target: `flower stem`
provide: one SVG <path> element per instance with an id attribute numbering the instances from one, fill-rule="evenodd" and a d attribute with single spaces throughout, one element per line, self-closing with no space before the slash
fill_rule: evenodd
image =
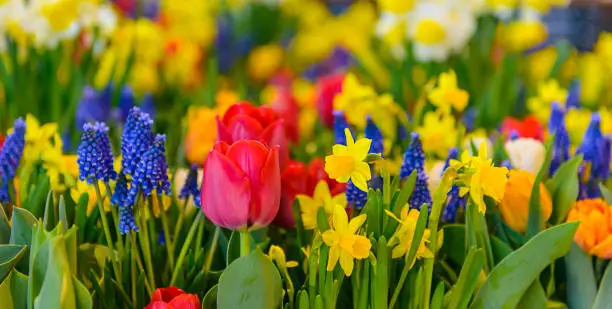
<path id="1" fill-rule="evenodd" d="M 185 198 L 183 205 L 182 211 L 179 211 L 179 213 L 178 217 L 176 221 L 173 235 L 178 236 L 182 227 L 182 222 L 183 224 L 185 214 L 187 207 L 189 199 L 189 196 Z"/>
<path id="2" fill-rule="evenodd" d="M 123 238 L 118 228 L 115 229 L 116 232 L 117 240 L 117 248 L 119 253 L 120 259 L 123 257 L 124 253 L 124 247 Z M 111 212 L 113 219 L 114 226 L 117 227 L 119 226 L 119 221 L 118 217 L 117 210 L 115 207 L 111 207 Z M 112 195 L 112 191 L 109 183 L 105 182 L 106 189 L 107 195 L 109 197 L 109 201 L 110 203 L 110 198 Z M 119 207 L 119 204 L 115 206 Z"/>
<path id="3" fill-rule="evenodd" d="M 168 257 L 170 265 L 170 269 L 175 269 L 174 256 L 174 244 L 171 237 L 170 230 L 166 213 L 163 205 L 163 201 L 161 196 L 159 193 L 157 196 L 158 202 L 160 209 L 160 214 L 162 225 L 164 232 L 164 237 L 166 242 Z"/>
<path id="4" fill-rule="evenodd" d="M 135 234 L 134 232 L 131 232 L 131 242 L 130 240 L 131 248 L 131 260 L 131 264 L 130 269 L 131 267 L 131 284 L 132 284 L 131 288 L 132 300 L 133 304 L 137 304 L 136 287 L 136 257 L 138 249 L 136 245 L 136 241 Z"/>
<path id="5" fill-rule="evenodd" d="M 241 256 L 245 256 L 249 254 L 250 252 L 250 245 L 251 247 L 250 240 L 250 233 L 247 231 L 241 231 L 240 234 L 240 254 Z"/>
<path id="6" fill-rule="evenodd" d="M 177 262 L 177 267 L 173 271 L 170 284 L 172 286 L 174 286 L 184 260 L 193 240 L 199 224 L 202 222 L 202 212 L 198 212 L 191 226 L 187 236 L 182 246 Z"/>
<path id="7" fill-rule="evenodd" d="M 150 283 L 152 287 L 156 287 L 154 277 L 154 271 L 152 262 L 150 244 L 149 229 L 147 223 L 145 219 L 145 215 L 147 214 L 147 208 L 143 206 L 143 213 L 141 217 L 141 223 L 142 231 L 138 234 L 141 248 L 142 248 L 145 264 L 146 265 Z M 152 204 L 151 198 L 148 203 Z"/>
<path id="8" fill-rule="evenodd" d="M 207 254 L 206 261 L 205 259 L 204 269 L 206 273 L 210 272 L 211 267 L 214 256 L 218 245 L 218 241 L 220 232 L 220 227 L 216 226 L 211 245 Z"/>
<path id="9" fill-rule="evenodd" d="M 108 247 L 111 253 L 111 257 L 110 258 L 112 263 L 115 276 L 117 281 L 121 281 L 121 276 L 119 266 L 117 262 L 112 238 L 110 232 L 109 226 L 107 220 L 106 214 L 103 206 L 103 202 L 98 182 L 96 179 L 94 182 L 94 187 L 96 192 L 97 198 L 97 203 L 104 232 Z"/>

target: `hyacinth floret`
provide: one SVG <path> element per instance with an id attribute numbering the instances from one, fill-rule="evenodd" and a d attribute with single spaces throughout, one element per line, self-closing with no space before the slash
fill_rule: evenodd
<path id="1" fill-rule="evenodd" d="M 355 136 L 353 131 L 346 119 L 344 112 L 340 110 L 333 111 L 334 120 L 333 121 L 333 126 L 335 141 L 336 144 L 346 145 L 346 140 L 345 129 L 348 128 L 353 136 Z"/>
<path id="2" fill-rule="evenodd" d="M 123 207 L 129 191 L 128 186 L 128 182 L 125 175 L 123 173 L 119 173 L 113 194 L 111 197 L 111 204 L 116 205 L 119 207 Z"/>
<path id="3" fill-rule="evenodd" d="M 198 185 L 198 165 L 193 164 L 190 169 L 186 179 L 185 183 L 181 189 L 178 198 L 181 199 L 186 199 L 193 195 L 194 201 L 200 194 L 200 189 Z"/>
<path id="4" fill-rule="evenodd" d="M 10 186 L 10 181 L 14 178 L 22 156 L 25 143 L 25 136 L 26 126 L 25 122 L 21 117 L 14 121 L 13 132 L 9 134 L 0 150 L 0 203 L 4 204 L 10 202 L 10 190 L 14 190 Z"/>
<path id="5" fill-rule="evenodd" d="M 134 107 L 129 112 L 128 116 L 121 140 L 122 164 L 122 171 L 127 175 L 133 175 L 143 155 L 149 148 L 153 141 L 154 136 L 152 131 L 153 121 L 149 114 L 142 112 L 139 107 Z"/>
<path id="6" fill-rule="evenodd" d="M 409 146 L 404 154 L 403 161 L 400 171 L 400 176 L 402 179 L 408 177 L 412 172 L 416 172 L 416 182 L 415 187 L 409 202 L 411 208 L 421 209 L 422 205 L 425 204 L 430 207 L 432 202 L 431 195 L 427 184 L 428 177 L 425 172 L 424 166 L 425 160 L 425 156 L 420 139 L 419 134 L 414 131 L 411 135 L 411 140 Z"/>
<path id="7" fill-rule="evenodd" d="M 368 193 L 364 191 L 361 190 L 355 186 L 351 180 L 347 183 L 346 193 L 345 191 L 347 201 L 349 205 L 356 207 L 358 209 L 362 209 L 365 205 L 367 201 Z"/>
<path id="8" fill-rule="evenodd" d="M 151 196 L 154 189 L 159 194 L 163 193 L 167 195 L 171 194 L 170 182 L 168 176 L 168 166 L 165 151 L 165 143 L 166 139 L 165 135 L 158 134 L 155 139 L 151 147 L 143 154 L 131 181 L 131 186 L 126 200 L 124 204 L 129 206 L 134 204 L 139 190 L 145 196 Z"/>
<path id="9" fill-rule="evenodd" d="M 549 130 L 552 135 L 554 132 L 554 140 L 552 150 L 552 157 L 549 174 L 553 175 L 562 163 L 566 162 L 570 157 L 570 144 L 569 135 L 564 122 L 565 113 L 562 106 L 557 103 L 553 103 L 549 123 Z"/>
<path id="10" fill-rule="evenodd" d="M 382 155 L 384 151 L 384 141 L 382 133 L 373 121 L 370 115 L 366 119 L 367 123 L 365 129 L 365 137 L 373 141 L 370 146 L 369 153 L 377 153 Z"/>
<path id="11" fill-rule="evenodd" d="M 126 234 L 132 231 L 137 232 L 139 231 L 138 227 L 135 220 L 134 216 L 133 207 L 119 207 L 119 223 L 118 227 L 121 234 Z"/>
<path id="12" fill-rule="evenodd" d="M 103 122 L 97 122 L 93 123 L 86 123 L 83 127 L 83 134 L 81 138 L 81 142 L 78 148 L 78 155 L 77 162 L 79 166 L 79 180 L 86 180 L 89 184 L 93 184 L 95 180 L 100 180 L 107 182 L 116 178 L 117 174 L 114 169 L 114 158 L 108 134 L 108 127 Z"/>
<path id="13" fill-rule="evenodd" d="M 447 195 L 446 205 L 443 211 L 442 216 L 443 221 L 451 223 L 456 221 L 457 213 L 459 208 L 465 209 L 466 204 L 467 200 L 465 197 L 461 197 L 459 187 L 454 184 L 451 189 Z M 457 148 L 452 148 L 449 150 L 449 154 L 445 162 L 445 164 L 442 173 L 450 166 L 450 160 L 457 160 L 459 156 L 459 152 Z"/>
<path id="14" fill-rule="evenodd" d="M 596 198 L 600 197 L 598 183 L 604 181 L 609 178 L 610 165 L 611 140 L 609 136 L 604 136 L 601 130 L 601 116 L 597 113 L 593 113 L 591 117 L 591 121 L 584 136 L 582 143 L 577 149 L 576 154 L 583 154 L 583 164 L 579 170 L 580 178 L 580 185 L 579 196 L 581 199 L 588 198 Z"/>

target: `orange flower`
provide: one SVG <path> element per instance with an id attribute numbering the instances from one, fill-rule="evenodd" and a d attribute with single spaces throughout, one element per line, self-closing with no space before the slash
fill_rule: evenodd
<path id="1" fill-rule="evenodd" d="M 578 201 L 570 211 L 567 220 L 568 222 L 575 221 L 580 221 L 580 224 L 573 240 L 585 251 L 602 259 L 608 259 L 612 258 L 612 213 L 608 204 L 603 199 L 587 199 Z"/>
<path id="2" fill-rule="evenodd" d="M 504 197 L 499 207 L 503 218 L 507 225 L 516 231 L 522 233 L 526 232 L 526 227 L 529 215 L 529 203 L 535 179 L 535 175 L 527 171 L 521 170 L 510 170 L 509 177 L 506 186 Z M 552 212 L 552 203 L 551 198 L 545 186 L 540 183 L 540 195 L 541 213 L 544 220 L 548 220 Z"/>
<path id="3" fill-rule="evenodd" d="M 217 114 L 217 110 L 206 107 L 196 106 L 189 107 L 187 118 L 187 129 L 185 139 L 185 154 L 188 161 L 193 164 L 203 165 L 210 150 L 212 149 L 217 138 L 217 132 L 215 118 Z"/>

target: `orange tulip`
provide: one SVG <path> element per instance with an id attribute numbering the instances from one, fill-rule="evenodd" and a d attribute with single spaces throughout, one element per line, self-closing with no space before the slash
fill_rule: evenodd
<path id="1" fill-rule="evenodd" d="M 501 214 L 506 224 L 516 231 L 523 233 L 525 232 L 529 214 L 529 203 L 535 179 L 535 175 L 527 171 L 521 170 L 511 170 L 509 174 L 509 178 L 506 184 L 504 197 L 500 205 Z M 548 220 L 552 212 L 552 203 L 550 195 L 545 187 L 542 183 L 540 186 L 540 195 L 541 213 L 544 220 Z"/>
<path id="2" fill-rule="evenodd" d="M 585 199 L 577 202 L 568 214 L 567 222 L 578 221 L 581 223 L 573 239 L 585 252 L 603 259 L 608 259 L 612 258 L 612 213 L 609 205 L 603 199 Z"/>

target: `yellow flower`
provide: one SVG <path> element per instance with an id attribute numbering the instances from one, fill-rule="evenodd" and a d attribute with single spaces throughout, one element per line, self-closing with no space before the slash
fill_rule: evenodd
<path id="1" fill-rule="evenodd" d="M 422 126 L 416 128 L 416 130 L 420 135 L 421 139 L 423 142 L 423 150 L 427 153 L 435 153 L 438 157 L 442 158 L 446 157 L 450 148 L 457 146 L 458 136 L 455 119 L 452 115 L 439 111 L 433 112 L 434 111 L 425 113 Z"/>
<path id="2" fill-rule="evenodd" d="M 409 209 L 408 205 L 406 205 L 402 208 L 400 218 L 398 218 L 391 212 L 388 210 L 384 210 L 388 215 L 399 222 L 397 229 L 389 240 L 388 245 L 393 246 L 392 253 L 392 258 L 398 258 L 407 254 L 412 245 L 412 241 L 414 236 L 420 211 L 416 209 Z M 426 246 L 429 242 L 430 233 L 430 229 L 425 229 L 424 233 L 416 253 L 416 257 L 413 262 L 420 258 L 433 258 L 434 256 L 430 249 Z"/>
<path id="3" fill-rule="evenodd" d="M 502 216 L 507 225 L 517 232 L 525 233 L 529 214 L 529 204 L 534 183 L 536 176 L 528 171 L 520 170 L 510 170 L 508 180 L 506 187 L 504 197 L 499 206 Z M 550 216 L 552 212 L 552 200 L 545 185 L 540 183 L 540 201 L 542 218 L 546 221 Z"/>
<path id="4" fill-rule="evenodd" d="M 526 8 L 532 9 L 536 11 L 541 14 L 545 14 L 549 12 L 552 7 L 561 7 L 565 6 L 570 2 L 566 0 L 523 0 Z"/>
<path id="5" fill-rule="evenodd" d="M 259 81 L 267 80 L 269 78 L 281 67 L 283 59 L 283 50 L 279 45 L 272 44 L 256 47 L 250 54 L 248 60 L 248 71 L 250 76 L 256 80 Z"/>
<path id="6" fill-rule="evenodd" d="M 364 161 L 368 153 L 371 144 L 371 140 L 366 138 L 361 138 L 355 142 L 348 128 L 345 131 L 347 146 L 338 144 L 333 146 L 333 154 L 325 157 L 325 170 L 331 178 L 343 183 L 347 183 L 350 179 L 356 187 L 363 191 L 368 192 L 367 181 L 371 179 L 371 173 L 369 165 Z"/>
<path id="7" fill-rule="evenodd" d="M 591 112 L 585 109 L 571 108 L 567 112 L 565 118 L 565 123 L 570 139 L 570 144 L 575 145 L 579 145 L 590 122 L 591 116 Z"/>
<path id="8" fill-rule="evenodd" d="M 61 151 L 61 142 L 59 145 L 46 151 L 43 155 L 42 160 L 44 169 L 49 177 L 51 189 L 57 193 L 64 193 L 68 188 L 73 187 L 78 177 L 77 155 L 64 155 Z M 59 139 L 58 135 L 57 139 Z"/>
<path id="9" fill-rule="evenodd" d="M 327 270 L 332 271 L 335 267 L 339 259 L 341 268 L 347 276 L 351 276 L 354 266 L 354 259 L 364 259 L 368 257 L 371 249 L 371 243 L 367 237 L 360 235 L 356 235 L 359 229 L 363 224 L 368 216 L 360 215 L 354 218 L 349 221 L 345 209 L 340 206 L 335 206 L 332 229 L 325 231 L 322 235 L 323 240 L 330 249 Z"/>
<path id="10" fill-rule="evenodd" d="M 569 92 L 565 89 L 561 88 L 557 80 L 553 79 L 548 80 L 537 85 L 537 96 L 530 98 L 527 103 L 528 108 L 541 122 L 545 123 L 550 115 L 551 107 L 552 103 L 556 102 L 564 106 Z"/>
<path id="11" fill-rule="evenodd" d="M 316 228 L 317 218 L 317 213 L 319 208 L 323 206 L 329 218 L 333 217 L 333 212 L 335 205 L 346 206 L 347 202 L 345 193 L 341 193 L 332 197 L 327 181 L 321 180 L 316 186 L 312 197 L 302 194 L 298 194 L 296 197 L 300 204 L 300 207 L 304 228 L 308 230 Z"/>
<path id="12" fill-rule="evenodd" d="M 595 107 L 600 99 L 605 83 L 606 76 L 605 72 L 606 68 L 605 62 L 599 57 L 592 53 L 587 52 L 580 55 L 579 62 L 578 76 L 580 81 L 580 101 L 586 106 Z"/>
<path id="13" fill-rule="evenodd" d="M 458 177 L 463 183 L 460 189 L 460 195 L 464 196 L 469 192 L 471 198 L 478 207 L 479 211 L 484 214 L 486 210 L 486 205 L 484 201 L 484 195 L 488 196 L 499 202 L 503 199 L 507 180 L 508 169 L 505 167 L 494 167 L 491 159 L 487 159 L 487 150 L 483 142 L 480 147 L 478 156 L 472 156 L 466 149 L 461 156 L 461 161 L 452 160 L 451 165 L 457 169 L 461 169 Z"/>
<path id="14" fill-rule="evenodd" d="M 193 42 L 178 40 L 170 40 L 166 42 L 165 55 L 163 65 L 165 81 L 171 84 L 178 84 L 178 85 L 186 88 L 195 86 L 200 81 L 201 77 L 200 73 L 201 69 L 202 52 L 200 46 Z"/>
<path id="15" fill-rule="evenodd" d="M 366 122 L 366 116 L 369 115 L 376 105 L 377 95 L 372 87 L 360 83 L 354 75 L 349 73 L 345 78 L 342 85 L 342 92 L 336 95 L 333 102 L 334 110 L 340 110 L 344 111 L 348 122 L 356 126 L 361 129 L 365 128 Z"/>
<path id="16" fill-rule="evenodd" d="M 530 83 L 537 83 L 547 79 L 554 65 L 557 58 L 557 51 L 555 46 L 548 46 L 526 57 L 526 63 L 524 68 L 527 73 L 527 77 Z"/>
<path id="17" fill-rule="evenodd" d="M 547 36 L 547 30 L 545 25 L 539 20 L 518 20 L 505 25 L 500 26 L 498 35 L 504 48 L 511 52 L 522 52 L 539 44 L 546 40 Z"/>
<path id="18" fill-rule="evenodd" d="M 42 16 L 44 16 L 52 30 L 56 32 L 60 32 L 68 29 L 77 19 L 79 15 L 79 10 L 81 1 L 77 0 L 60 0 L 56 1 L 48 1 L 40 7 Z"/>
<path id="19" fill-rule="evenodd" d="M 437 87 L 430 91 L 428 98 L 432 104 L 444 111 L 450 111 L 451 107 L 460 112 L 464 110 L 468 103 L 469 95 L 466 90 L 458 89 L 456 73 L 451 69 L 449 72 L 443 73 L 439 76 L 438 84 Z"/>
<path id="20" fill-rule="evenodd" d="M 382 11 L 386 11 L 398 14 L 401 13 L 405 13 L 413 9 L 414 5 L 415 5 L 414 0 L 399 1 L 393 0 L 379 0 L 377 1 L 379 6 Z"/>
<path id="21" fill-rule="evenodd" d="M 191 163 L 202 165 L 217 139 L 217 132 L 215 118 L 218 114 L 216 110 L 200 106 L 190 106 L 188 110 L 187 119 L 187 128 L 185 138 L 185 144 L 184 148 L 187 160 Z"/>
<path id="22" fill-rule="evenodd" d="M 608 32 L 602 32 L 599 37 L 597 43 L 595 44 L 594 51 L 596 55 L 602 59 L 602 63 L 606 70 L 607 71 L 612 70 L 612 33 Z"/>
<path id="23" fill-rule="evenodd" d="M 32 164 L 41 159 L 42 155 L 49 149 L 53 148 L 53 144 L 50 142 L 52 137 L 57 134 L 58 127 L 57 123 L 47 123 L 41 126 L 38 120 L 33 115 L 29 114 L 26 117 L 26 129 L 25 142 L 26 142 L 23 154 L 24 161 L 26 165 Z M 61 139 L 56 140 L 61 142 Z"/>
<path id="24" fill-rule="evenodd" d="M 70 189 L 70 195 L 73 200 L 78 203 L 79 199 L 85 194 L 88 194 L 87 215 L 89 216 L 97 206 L 97 195 L 94 186 L 89 184 L 84 181 L 78 181 L 75 186 Z M 104 198 L 106 195 L 106 186 L 100 186 L 100 190 L 104 201 L 103 204 L 104 210 L 108 212 L 111 211 L 110 198 Z"/>
<path id="25" fill-rule="evenodd" d="M 268 254 L 269 257 L 281 267 L 291 268 L 299 266 L 297 265 L 299 264 L 295 261 L 286 261 L 286 256 L 284 250 L 280 247 L 275 245 L 271 245 Z"/>

